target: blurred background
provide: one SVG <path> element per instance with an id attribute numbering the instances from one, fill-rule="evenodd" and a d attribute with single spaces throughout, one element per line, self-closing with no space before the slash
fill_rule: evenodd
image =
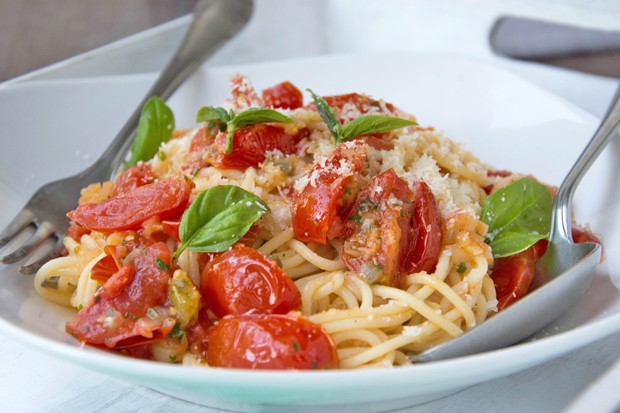
<path id="1" fill-rule="evenodd" d="M 172 20 L 191 12 L 197 0 L 0 0 L 0 81 L 4 81 L 101 46 Z M 620 78 L 620 31 L 620 24 L 618 20 L 619 2 L 615 0 L 593 0 L 588 2 L 579 0 L 508 0 L 502 2 L 506 15 L 495 22 L 487 40 L 496 54 Z M 259 10 L 270 4 L 272 10 L 297 8 L 305 12 L 302 17 L 308 27 L 309 23 L 321 25 L 340 20 L 341 31 L 330 29 L 332 37 L 345 38 L 343 48 L 360 48 L 347 42 L 342 30 L 351 26 L 350 20 L 356 19 L 363 22 L 365 17 L 374 24 L 375 36 L 385 29 L 388 38 L 395 28 L 382 27 L 380 23 L 391 15 L 390 10 L 410 11 L 411 23 L 417 25 L 420 21 L 416 16 L 428 16 L 431 8 L 446 16 L 451 25 L 444 27 L 440 21 L 436 27 L 439 31 L 448 28 L 458 33 L 461 25 L 453 23 L 459 19 L 477 25 L 476 16 L 491 12 L 502 13 L 500 8 L 488 7 L 489 0 L 470 0 L 462 2 L 443 0 L 436 1 L 432 7 L 429 1 L 405 2 L 401 0 L 353 2 L 349 0 L 315 0 L 307 2 L 281 0 L 257 1 Z M 403 48 L 414 47 L 415 41 L 402 40 L 408 43 L 397 45 Z M 378 42 L 374 39 L 369 42 L 371 48 L 377 48 Z M 310 7 L 318 12 L 307 13 Z M 332 44 L 332 49 L 338 49 L 338 45 Z M 315 43 L 311 48 L 317 50 Z"/>

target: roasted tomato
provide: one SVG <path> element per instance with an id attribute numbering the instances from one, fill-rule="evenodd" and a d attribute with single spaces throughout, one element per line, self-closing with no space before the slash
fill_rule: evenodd
<path id="1" fill-rule="evenodd" d="M 420 181 L 415 183 L 414 192 L 410 189 L 405 181 L 398 177 L 394 170 L 390 169 L 372 178 L 368 185 L 359 194 L 349 214 L 344 235 L 345 239 L 342 256 L 345 263 L 349 269 L 359 272 L 370 282 L 377 282 L 393 286 L 400 287 L 400 274 L 422 271 L 432 272 L 437 264 L 442 241 L 440 213 L 432 193 L 426 184 Z"/>
<path id="2" fill-rule="evenodd" d="M 406 255 L 401 265 L 403 272 L 410 273 L 425 271 L 430 274 L 435 270 L 441 250 L 442 241 L 441 220 L 441 215 L 435 198 L 432 192 L 426 183 L 422 181 L 417 181 L 413 188 L 415 196 L 413 210 L 412 227 L 414 231 L 413 244 Z"/>
<path id="3" fill-rule="evenodd" d="M 522 297 L 527 293 L 534 277 L 536 262 L 546 251 L 549 241 L 542 239 L 524 251 L 520 253 L 510 256 L 496 259 L 491 272 L 491 277 L 494 281 L 498 303 L 498 310 L 502 310 Z M 572 235 L 574 243 L 596 243 L 601 244 L 601 241 L 591 232 L 577 226 L 573 226 L 572 231 Z"/>
<path id="4" fill-rule="evenodd" d="M 141 162 L 130 167 L 117 178 L 114 183 L 114 186 L 111 193 L 111 197 L 129 193 L 140 187 L 154 182 L 155 176 L 149 164 L 146 164 Z"/>
<path id="5" fill-rule="evenodd" d="M 262 95 L 263 102 L 265 106 L 275 108 L 292 109 L 296 109 L 303 106 L 303 96 L 301 91 L 291 83 L 286 81 L 263 90 Z"/>
<path id="6" fill-rule="evenodd" d="M 342 258 L 349 269 L 360 273 L 370 282 L 377 282 L 393 286 L 400 286 L 400 272 L 401 263 L 411 247 L 413 234 L 411 223 L 413 208 L 414 194 L 405 182 L 390 169 L 372 178 L 365 188 L 359 193 L 346 221 L 344 236 L 345 240 L 343 248 Z"/>
<path id="7" fill-rule="evenodd" d="M 538 257 L 539 246 L 535 245 L 517 254 L 507 257 L 496 259 L 491 273 L 491 277 L 495 286 L 499 312 L 522 297 L 526 294 L 534 276 L 535 272 L 535 264 Z"/>
<path id="8" fill-rule="evenodd" d="M 216 147 L 220 149 L 213 156 L 216 158 L 211 160 L 212 164 L 220 168 L 227 168 L 244 170 L 252 166 L 257 166 L 266 159 L 266 154 L 271 151 L 278 151 L 284 154 L 294 154 L 297 150 L 297 145 L 308 133 L 307 129 L 300 129 L 297 133 L 293 134 L 289 133 L 286 128 L 280 125 L 272 124 L 256 124 L 236 130 L 234 136 L 232 153 L 228 154 L 224 153 L 226 137 L 225 133 L 221 133 L 216 140 Z"/>
<path id="9" fill-rule="evenodd" d="M 115 348 L 137 345 L 164 339 L 175 325 L 175 319 L 165 314 L 164 307 L 168 294 L 168 284 L 171 276 L 170 271 L 171 254 L 165 244 L 159 243 L 150 246 L 134 256 L 133 260 L 108 278 L 90 302 L 65 326 L 68 332 L 83 342 Z"/>
<path id="10" fill-rule="evenodd" d="M 109 232 L 117 230 L 133 229 L 139 227 L 141 223 L 154 216 L 159 216 L 160 220 L 178 219 L 185 208 L 189 198 L 191 190 L 189 185 L 183 181 L 166 179 L 139 187 L 131 192 L 119 195 L 106 201 L 81 205 L 75 210 L 67 214 L 71 219 L 80 225 L 94 231 Z"/>
<path id="11" fill-rule="evenodd" d="M 338 367 L 338 359 L 334 344 L 328 334 L 318 325 L 314 324 L 303 318 L 289 315 L 271 314 L 257 314 L 226 317 L 219 321 L 217 325 L 210 330 L 208 337 L 208 365 L 216 367 L 263 369 L 329 369 Z"/>
<path id="12" fill-rule="evenodd" d="M 238 244 L 231 249 L 218 255 L 206 266 L 201 278 L 202 295 L 207 307 L 217 316 L 234 315 L 253 313 L 279 313 L 283 314 L 296 309 L 300 306 L 301 302 L 300 292 L 293 282 L 278 265 L 274 260 L 251 248 Z"/>
<path id="13" fill-rule="evenodd" d="M 291 211 L 293 228 L 296 236 L 300 241 L 325 244 L 328 238 L 332 239 L 341 235 L 343 230 L 343 219 L 345 219 L 358 191 L 359 181 L 358 175 L 366 163 L 366 145 L 357 141 L 342 143 L 335 147 L 331 157 L 314 165 L 303 179 L 307 182 L 302 188 L 294 192 Z"/>

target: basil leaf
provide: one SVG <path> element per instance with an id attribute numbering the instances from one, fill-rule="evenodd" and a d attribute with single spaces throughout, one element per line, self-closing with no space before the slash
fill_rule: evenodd
<path id="1" fill-rule="evenodd" d="M 357 136 L 386 132 L 417 124 L 414 122 L 409 120 L 381 115 L 363 115 L 353 120 L 344 126 L 342 130 L 342 142 Z"/>
<path id="2" fill-rule="evenodd" d="M 181 244 L 174 255 L 175 260 L 185 248 L 198 252 L 219 252 L 224 251 L 237 242 L 262 215 L 269 211 L 269 207 L 259 197 L 236 186 L 224 185 L 211 188 L 200 193 L 184 213 L 179 228 L 179 236 L 181 240 Z"/>
<path id="3" fill-rule="evenodd" d="M 228 123 L 228 128 L 225 152 L 228 154 L 232 153 L 234 136 L 236 129 L 245 127 L 261 123 L 292 123 L 293 121 L 288 117 L 275 110 L 266 108 L 250 108 L 233 116 L 232 118 Z"/>
<path id="4" fill-rule="evenodd" d="M 227 126 L 227 122 L 229 122 L 234 115 L 231 109 L 230 115 L 224 108 L 218 107 L 206 106 L 199 109 L 196 118 L 196 122 L 206 122 L 210 129 L 216 127 L 222 132 L 226 130 Z"/>
<path id="5" fill-rule="evenodd" d="M 331 108 L 323 98 L 317 95 L 310 89 L 306 89 L 312 96 L 317 108 L 319 114 L 327 126 L 334 139 L 334 143 L 338 143 L 342 141 L 342 126 L 336 116 L 334 112 Z"/>
<path id="6" fill-rule="evenodd" d="M 132 166 L 140 160 L 145 161 L 153 158 L 158 151 L 161 144 L 168 141 L 171 137 L 175 126 L 174 115 L 170 109 L 160 97 L 152 96 L 145 104 L 142 110 L 135 138 L 132 144 L 130 159 L 126 162 L 126 167 Z"/>
<path id="7" fill-rule="evenodd" d="M 497 191 L 485 199 L 482 210 L 482 221 L 488 225 L 488 232 L 485 240 L 491 247 L 493 256 L 497 258 L 513 255 L 526 249 L 541 239 L 548 238 L 551 224 L 552 198 L 547 187 L 528 178 L 523 178 Z"/>

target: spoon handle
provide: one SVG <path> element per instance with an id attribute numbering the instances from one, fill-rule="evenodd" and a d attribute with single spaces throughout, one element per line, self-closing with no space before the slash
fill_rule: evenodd
<path id="1" fill-rule="evenodd" d="M 571 236 L 572 222 L 571 207 L 574 190 L 590 167 L 609 141 L 618 133 L 617 129 L 620 123 L 620 87 L 616 93 L 608 110 L 601 124 L 576 161 L 561 184 L 558 190 L 554 201 L 553 212 L 553 219 L 551 225 L 551 240 L 555 243 L 567 243 L 572 242 L 572 234 Z"/>

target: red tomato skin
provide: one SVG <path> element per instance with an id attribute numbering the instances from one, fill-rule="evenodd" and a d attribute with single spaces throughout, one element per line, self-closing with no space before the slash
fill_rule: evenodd
<path id="1" fill-rule="evenodd" d="M 351 204 L 341 204 L 345 198 L 345 191 L 351 187 L 356 175 L 361 171 L 366 161 L 366 144 L 355 141 L 351 143 L 342 143 L 336 146 L 330 158 L 323 163 L 315 163 L 307 175 L 311 179 L 302 190 L 294 192 L 291 209 L 292 223 L 296 238 L 304 242 L 317 242 L 325 245 L 330 231 L 339 215 L 346 217 Z M 345 173 L 339 172 L 342 162 L 347 162 L 349 172 Z M 329 238 L 335 238 L 338 234 L 334 234 Z"/>
<path id="2" fill-rule="evenodd" d="M 345 244 L 342 256 L 344 262 L 350 270 L 364 274 L 380 274 L 377 279 L 371 279 L 382 284 L 400 287 L 400 268 L 402 260 L 412 242 L 413 230 L 411 226 L 414 195 L 404 180 L 397 176 L 392 168 L 373 177 L 369 183 L 359 194 L 349 213 L 344 232 Z M 367 225 L 366 220 L 372 220 L 372 225 Z"/>
<path id="3" fill-rule="evenodd" d="M 208 342 L 208 365 L 215 367 L 258 369 L 275 369 L 279 370 L 290 369 L 301 370 L 338 368 L 338 359 L 334 344 L 330 336 L 320 327 L 303 318 L 289 315 L 271 314 L 256 314 L 252 315 L 230 316 L 222 319 L 209 331 Z"/>
<path id="4" fill-rule="evenodd" d="M 111 197 L 116 197 L 116 196 L 129 193 L 140 187 L 154 182 L 155 176 L 150 165 L 141 162 L 130 167 L 117 178 L 114 183 L 114 186 L 111 193 Z"/>
<path id="5" fill-rule="evenodd" d="M 265 106 L 274 108 L 291 109 L 296 109 L 303 106 L 303 96 L 301 91 L 291 83 L 289 81 L 285 81 L 262 91 L 262 99 Z"/>
<path id="6" fill-rule="evenodd" d="M 166 179 L 142 186 L 129 193 L 123 194 L 99 203 L 90 203 L 81 205 L 75 210 L 68 213 L 68 217 L 80 225 L 91 230 L 109 233 L 118 230 L 137 229 L 143 221 L 158 215 L 161 220 L 173 220 L 179 218 L 187 205 L 191 191 L 190 185 L 183 181 Z"/>
<path id="7" fill-rule="evenodd" d="M 207 307 L 218 317 L 255 313 L 261 313 L 265 314 L 278 313 L 283 314 L 296 309 L 301 305 L 301 298 L 299 290 L 293 282 L 272 259 L 257 251 L 241 244 L 236 246 L 216 256 L 205 268 L 201 276 L 201 287 L 204 301 Z"/>
<path id="8" fill-rule="evenodd" d="M 170 277 L 171 254 L 164 243 L 156 243 L 144 249 L 143 254 L 137 254 L 130 265 L 122 268 L 108 279 L 98 291 L 95 296 L 66 326 L 66 331 L 83 342 L 115 348 L 141 344 L 164 338 L 174 326 L 174 322 L 159 321 L 153 324 L 153 328 L 145 331 L 137 322 L 146 315 L 148 309 L 165 303 L 168 295 L 168 284 Z M 115 323 L 106 324 L 106 319 L 110 316 L 115 316 Z M 157 260 L 162 261 L 159 266 Z"/>
<path id="9" fill-rule="evenodd" d="M 232 152 L 229 154 L 224 153 L 223 149 L 225 145 L 226 136 L 224 132 L 217 136 L 217 144 L 221 149 L 213 163 L 216 167 L 223 168 L 244 170 L 252 166 L 257 166 L 266 159 L 266 153 L 272 151 L 279 151 L 285 154 L 292 154 L 297 151 L 298 143 L 309 133 L 307 129 L 302 129 L 297 133 L 293 135 L 289 133 L 283 126 L 271 124 L 256 124 L 236 130 L 234 135 Z"/>
<path id="10" fill-rule="evenodd" d="M 442 243 L 441 214 L 435 198 L 432 192 L 426 183 L 422 181 L 417 181 L 414 187 L 415 199 L 413 205 L 413 216 L 411 224 L 414 230 L 413 243 L 402 262 L 402 270 L 407 273 L 412 273 L 424 271 L 428 273 L 434 272 L 440 256 Z"/>
<path id="11" fill-rule="evenodd" d="M 536 245 L 512 256 L 496 259 L 491 273 L 491 277 L 495 285 L 498 303 L 497 307 L 499 312 L 504 309 L 522 297 L 526 294 L 531 283 L 535 272 L 535 264 L 538 257 Z"/>

